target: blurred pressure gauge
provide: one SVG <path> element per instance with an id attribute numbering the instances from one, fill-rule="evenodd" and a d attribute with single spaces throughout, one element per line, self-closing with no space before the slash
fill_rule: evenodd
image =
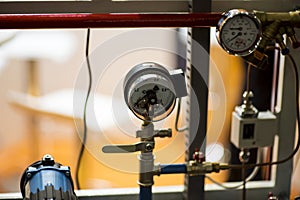
<path id="1" fill-rule="evenodd" d="M 218 41 L 222 48 L 230 54 L 240 56 L 244 56 L 248 55 L 254 51 L 259 43 L 261 36 L 262 32 L 261 28 L 261 24 L 258 18 L 253 14 L 241 9 L 233 9 L 228 12 L 224 13 L 222 18 L 219 21 L 216 30 L 216 36 Z"/>
<path id="2" fill-rule="evenodd" d="M 165 68 L 158 64 L 148 62 L 150 63 L 143 63 L 136 66 L 131 69 L 126 76 L 124 82 L 124 97 L 127 105 L 134 114 L 140 119 L 146 121 L 158 121 L 163 119 L 169 115 L 172 111 L 175 105 L 176 94 L 170 73 Z"/>

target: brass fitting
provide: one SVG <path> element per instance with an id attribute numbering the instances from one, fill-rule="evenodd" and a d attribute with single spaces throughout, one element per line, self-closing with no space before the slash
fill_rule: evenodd
<path id="1" fill-rule="evenodd" d="M 265 25 L 277 20 L 281 21 L 283 24 L 281 25 L 287 26 L 285 25 L 290 25 L 294 27 L 300 27 L 300 11 L 298 10 L 294 11 L 286 12 L 270 12 L 258 11 L 254 11 L 255 16 L 260 20 L 263 25 Z"/>
<path id="2" fill-rule="evenodd" d="M 191 176 L 203 175 L 209 173 L 215 172 L 217 173 L 221 170 L 225 170 L 229 169 L 229 165 L 225 163 L 211 162 L 205 162 L 189 161 L 187 164 L 187 174 Z"/>

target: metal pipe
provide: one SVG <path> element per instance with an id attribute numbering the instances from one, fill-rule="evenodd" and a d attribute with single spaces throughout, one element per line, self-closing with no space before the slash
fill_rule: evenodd
<path id="1" fill-rule="evenodd" d="M 209 27 L 216 26 L 221 17 L 221 13 L 190 13 L 188 14 L 0 14 L 0 29 L 31 29 L 54 28 L 123 28 L 146 27 Z"/>
<path id="2" fill-rule="evenodd" d="M 152 186 L 145 186 L 147 187 L 143 186 L 140 186 L 140 189 L 139 200 L 152 200 Z"/>
<path id="3" fill-rule="evenodd" d="M 186 164 L 172 164 L 170 165 L 160 165 L 160 174 L 175 174 L 186 173 L 187 171 Z"/>

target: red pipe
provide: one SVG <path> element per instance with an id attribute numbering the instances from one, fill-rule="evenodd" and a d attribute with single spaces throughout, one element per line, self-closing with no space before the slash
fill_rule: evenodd
<path id="1" fill-rule="evenodd" d="M 0 14 L 0 29 L 30 29 L 53 28 L 108 28 L 153 27 L 209 27 L 216 26 L 221 17 L 221 13 L 192 13 L 190 14 Z"/>

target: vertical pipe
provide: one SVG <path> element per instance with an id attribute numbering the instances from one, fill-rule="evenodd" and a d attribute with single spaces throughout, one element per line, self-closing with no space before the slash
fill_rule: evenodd
<path id="1" fill-rule="evenodd" d="M 140 135 L 142 143 L 147 141 L 149 142 L 144 149 L 141 150 L 141 154 L 138 157 L 140 166 L 139 169 L 139 180 L 138 182 L 140 186 L 140 190 L 139 199 L 142 200 L 152 200 L 152 186 L 154 183 L 153 177 L 154 175 L 153 171 L 154 169 L 154 157 L 153 153 L 154 143 L 154 137 L 152 136 L 154 132 L 154 127 L 153 123 L 144 122 L 144 123 L 142 127 L 142 132 Z M 149 138 L 149 134 L 150 132 L 150 136 Z M 153 143 L 153 145 L 150 144 Z"/>
<path id="2" fill-rule="evenodd" d="M 140 168 L 139 176 L 140 194 L 140 200 L 151 200 L 152 198 L 152 186 L 154 183 L 153 178 L 154 158 L 153 153 L 151 152 L 146 152 L 148 153 L 142 152 L 140 156 L 139 154 Z"/>
<path id="3" fill-rule="evenodd" d="M 140 191 L 139 200 L 152 200 L 152 186 L 145 186 L 147 187 L 143 186 L 140 186 Z"/>

